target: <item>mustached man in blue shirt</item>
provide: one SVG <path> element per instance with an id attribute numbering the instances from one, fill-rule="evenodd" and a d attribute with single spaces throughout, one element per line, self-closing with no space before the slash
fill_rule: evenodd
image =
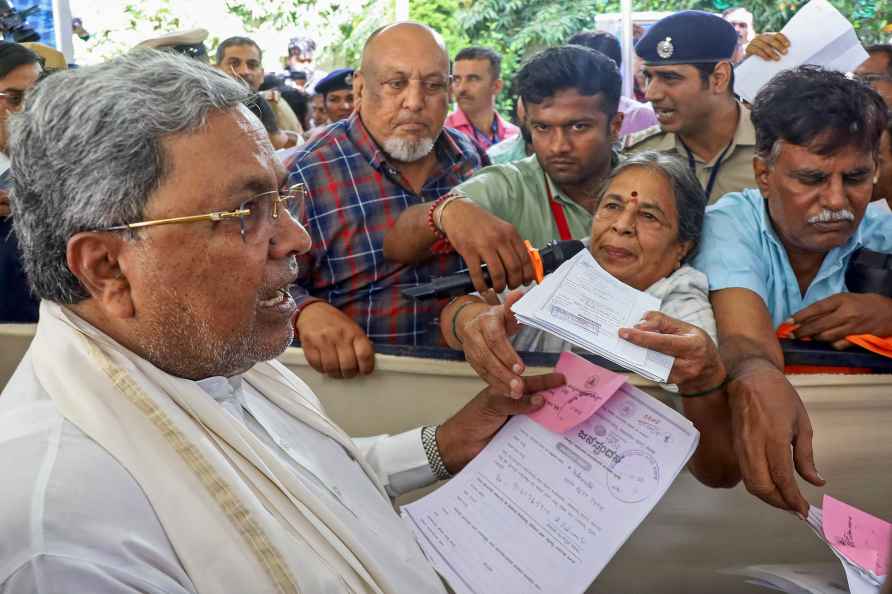
<path id="1" fill-rule="evenodd" d="M 727 389 L 736 449 L 747 490 L 773 505 L 807 516 L 809 505 L 798 489 L 794 471 L 813 485 L 825 484 L 816 468 L 812 448 L 812 428 L 801 399 L 784 375 L 782 351 L 775 332 L 781 322 L 793 320 L 796 336 L 831 342 L 838 348 L 846 347 L 845 336 L 856 334 L 892 335 L 892 299 L 878 295 L 847 293 L 844 273 L 854 251 L 861 247 L 892 253 L 892 215 L 869 203 L 877 171 L 878 148 L 887 117 L 882 97 L 865 85 L 842 74 L 804 66 L 778 74 L 757 95 L 751 112 L 757 141 L 753 168 L 759 188 L 726 195 L 706 212 L 702 244 L 694 265 L 708 275 L 721 352 L 728 372 Z"/>

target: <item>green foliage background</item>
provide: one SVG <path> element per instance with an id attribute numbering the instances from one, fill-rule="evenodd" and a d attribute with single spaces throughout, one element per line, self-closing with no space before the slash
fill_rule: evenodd
<path id="1" fill-rule="evenodd" d="M 562 43 L 575 32 L 593 28 L 597 14 L 620 12 L 619 0 L 476 0 L 463 6 L 453 14 L 461 32 L 477 44 L 493 47 L 503 55 L 503 78 L 509 82 L 525 56 L 543 47 Z M 779 31 L 807 0 L 747 0 L 742 2 L 730 0 L 639 0 L 633 3 L 635 11 L 674 11 L 686 9 L 695 9 L 719 12 L 732 6 L 743 5 L 754 14 L 756 31 Z M 835 7 L 852 22 L 861 40 L 866 44 L 882 42 L 892 36 L 892 0 L 829 0 Z M 504 114 L 510 109 L 510 98 L 502 97 L 499 103 Z"/>

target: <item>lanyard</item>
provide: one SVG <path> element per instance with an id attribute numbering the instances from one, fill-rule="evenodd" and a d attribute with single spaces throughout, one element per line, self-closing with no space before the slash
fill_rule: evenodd
<path id="1" fill-rule="evenodd" d="M 561 240 L 570 240 L 572 237 L 563 207 L 561 204 L 554 199 L 551 191 L 547 174 L 543 171 L 544 182 L 550 208 L 552 212 L 553 218 L 558 230 Z"/>
<path id="2" fill-rule="evenodd" d="M 498 142 L 498 122 L 496 114 L 494 114 L 491 129 L 491 136 L 486 136 L 486 134 L 481 131 L 471 122 L 471 126 L 476 140 L 480 141 L 480 136 L 483 135 L 483 141 L 490 146 Z"/>
<path id="3" fill-rule="evenodd" d="M 733 139 L 732 142 L 727 145 L 718 158 L 710 173 L 705 191 L 707 202 L 709 201 L 718 174 L 724 158 L 733 143 Z M 681 143 L 687 153 L 689 168 L 696 178 L 696 168 L 694 155 L 681 138 L 679 137 Z"/>

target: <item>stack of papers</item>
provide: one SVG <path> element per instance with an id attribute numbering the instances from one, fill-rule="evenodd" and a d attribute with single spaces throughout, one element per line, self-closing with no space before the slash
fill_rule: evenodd
<path id="1" fill-rule="evenodd" d="M 781 31 L 790 41 L 788 52 L 778 61 L 768 61 L 752 55 L 735 68 L 735 92 L 748 102 L 752 102 L 760 89 L 778 72 L 806 64 L 818 65 L 830 70 L 848 72 L 852 71 L 868 58 L 850 22 L 826 0 L 812 0 L 799 10 Z"/>
<path id="2" fill-rule="evenodd" d="M 619 328 L 633 326 L 641 320 L 647 311 L 659 311 L 661 303 L 659 299 L 625 284 L 613 277 L 596 262 L 588 250 L 583 250 L 562 265 L 513 305 L 512 310 L 520 323 L 545 331 L 577 346 L 607 359 L 650 380 L 665 383 L 674 362 L 673 357 L 635 345 L 619 337 Z"/>
<path id="3" fill-rule="evenodd" d="M 514 416 L 466 468 L 434 493 L 402 508 L 402 515 L 415 534 L 424 553 L 457 594 L 504 592 L 514 594 L 583 593 L 670 487 L 695 450 L 700 434 L 685 417 L 630 385 L 615 386 L 615 375 L 567 352 L 556 370 L 564 372 L 574 393 L 548 396 L 553 405 L 538 422 L 527 416 Z M 571 427 L 563 434 L 554 430 L 565 424 Z"/>
<path id="4" fill-rule="evenodd" d="M 839 564 L 834 562 L 829 563 L 756 565 L 743 568 L 724 570 L 719 573 L 744 576 L 748 583 L 788 594 L 850 594 L 850 590 L 846 584 L 846 578 Z"/>
<path id="5" fill-rule="evenodd" d="M 809 509 L 808 522 L 820 539 L 826 543 L 843 564 L 851 594 L 876 594 L 886 578 L 889 568 L 890 541 L 892 541 L 892 524 L 864 512 L 829 496 L 825 495 L 822 504 L 824 509 L 813 507 Z"/>

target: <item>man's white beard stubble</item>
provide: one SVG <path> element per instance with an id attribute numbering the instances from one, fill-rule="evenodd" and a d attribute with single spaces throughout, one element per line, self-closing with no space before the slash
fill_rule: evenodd
<path id="1" fill-rule="evenodd" d="M 421 159 L 431 152 L 434 146 L 434 139 L 430 138 L 423 138 L 416 140 L 411 140 L 398 137 L 390 137 L 383 141 L 383 149 L 390 157 L 398 161 L 406 163 L 410 163 Z"/>

